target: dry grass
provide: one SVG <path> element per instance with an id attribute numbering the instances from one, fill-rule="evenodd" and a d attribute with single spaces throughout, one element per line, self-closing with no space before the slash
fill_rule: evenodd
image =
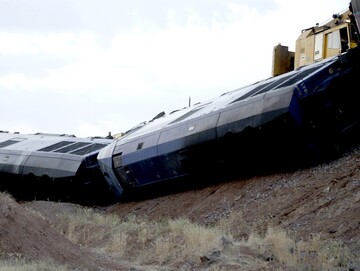
<path id="1" fill-rule="evenodd" d="M 154 221 L 134 216 L 123 218 L 112 215 L 100 214 L 91 209 L 84 208 L 81 212 L 75 215 L 61 217 L 63 222 L 55 227 L 73 242 L 91 249 L 96 252 L 109 254 L 138 265 L 157 265 L 172 268 L 185 265 L 195 267 L 201 264 L 200 259 L 206 256 L 207 261 L 212 263 L 210 270 L 221 270 L 222 265 L 241 266 L 246 262 L 250 270 L 254 268 L 269 268 L 274 265 L 293 270 L 329 270 L 335 267 L 339 268 L 348 266 L 351 256 L 349 250 L 340 243 L 321 240 L 320 236 L 314 236 L 307 240 L 294 241 L 285 231 L 275 228 L 269 228 L 266 234 L 262 236 L 252 233 L 247 240 L 234 240 L 233 235 L 235 222 L 243 220 L 240 213 L 234 213 L 215 227 L 209 228 L 192 223 L 188 220 L 183 218 Z M 240 252 L 247 248 L 247 253 Z M 214 251 L 219 252 L 215 257 Z"/>
<path id="2" fill-rule="evenodd" d="M 258 250 L 261 254 L 266 255 L 268 260 L 276 262 L 283 266 L 298 270 L 333 270 L 333 268 L 345 268 L 348 266 L 351 259 L 350 251 L 345 246 L 338 242 L 334 241 L 327 241 L 323 240 L 318 236 L 313 236 L 307 240 L 294 241 L 285 231 L 278 229 L 270 228 L 264 236 L 252 234 L 246 242 L 248 246 L 259 249 Z"/>
<path id="3" fill-rule="evenodd" d="M 211 227 L 205 227 L 191 222 L 185 218 L 171 219 L 164 219 L 153 221 L 143 217 L 129 216 L 124 218 L 114 215 L 106 214 L 92 208 L 80 208 L 76 214 L 59 215 L 58 223 L 52 226 L 71 241 L 98 254 L 110 257 L 120 262 L 131 263 L 132 266 L 151 267 L 145 270 L 261 270 L 349 270 L 348 266 L 351 260 L 360 261 L 352 256 L 347 248 L 339 242 L 322 240 L 319 236 L 314 236 L 308 239 L 300 240 L 294 240 L 290 235 L 280 228 L 269 227 L 266 233 L 262 235 L 251 233 L 250 226 L 245 223 L 241 213 L 231 213 L 227 219 L 223 219 L 218 225 Z M 3 250 L 0 241 L 0 271 L 47 270 L 69 270 L 65 267 L 43 262 L 26 262 L 21 255 L 10 255 Z M 233 237 L 240 226 L 249 229 L 249 237 L 245 240 L 237 240 Z M 12 211 L 12 199 L 8 195 L 1 206 L 3 214 Z"/>
<path id="4" fill-rule="evenodd" d="M 127 260 L 141 264 L 157 264 L 162 265 L 176 262 L 177 261 L 197 261 L 200 255 L 206 254 L 219 244 L 219 239 L 220 233 L 218 230 L 205 228 L 192 223 L 185 219 L 179 219 L 173 220 L 165 219 L 158 221 L 151 221 L 133 216 L 122 218 L 112 215 L 102 215 L 89 209 L 84 209 L 80 213 L 73 216 L 61 216 L 62 223 L 54 226 L 70 240 L 82 246 L 92 249 L 97 252 L 114 254 L 118 257 L 123 257 Z"/>
<path id="5" fill-rule="evenodd" d="M 14 259 L 0 261 L 0 271 L 68 271 L 67 267 L 61 266 L 56 265 L 48 262 L 32 262 L 30 263 L 24 260 L 20 259 L 16 259 L 12 258 Z"/>
<path id="6" fill-rule="evenodd" d="M 15 207 L 15 201 L 13 197 L 8 193 L 4 192 L 2 192 L 1 195 L 0 213 L 1 214 L 4 216 L 6 216 L 12 213 Z"/>

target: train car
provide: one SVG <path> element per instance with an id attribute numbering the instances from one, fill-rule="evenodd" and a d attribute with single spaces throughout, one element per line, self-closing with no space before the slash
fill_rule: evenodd
<path id="1" fill-rule="evenodd" d="M 99 164 L 107 181 L 120 196 L 125 189 L 140 187 L 155 183 L 187 176 L 223 176 L 237 172 L 257 172 L 276 168 L 280 169 L 286 165 L 297 165 L 301 162 L 319 158 L 338 151 L 342 143 L 349 142 L 347 135 L 353 135 L 358 129 L 359 117 L 358 100 L 360 94 L 356 86 L 360 75 L 359 66 L 360 61 L 359 49 L 355 48 L 343 54 L 299 68 L 293 71 L 226 93 L 212 100 L 166 114 L 159 114 L 156 118 L 134 127 L 123 136 L 100 151 L 98 157 Z"/>
<path id="2" fill-rule="evenodd" d="M 30 198 L 57 200 L 77 200 L 85 202 L 90 201 L 94 202 L 102 197 L 101 192 L 106 193 L 109 187 L 104 179 L 99 167 L 97 160 L 97 156 L 100 150 L 112 142 L 112 140 L 100 138 L 77 138 L 70 135 L 38 134 L 23 134 L 0 132 L 0 176 L 1 174 L 0 186 L 1 190 L 8 191 L 16 197 L 20 199 L 32 199 Z"/>

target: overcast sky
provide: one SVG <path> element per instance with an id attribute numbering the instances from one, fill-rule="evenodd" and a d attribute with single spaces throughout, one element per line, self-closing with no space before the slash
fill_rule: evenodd
<path id="1" fill-rule="evenodd" d="M 301 30 L 329 20 L 334 13 L 339 13 L 348 8 L 350 0 L 119 0 L 0 0 L 0 129 L 12 132 L 31 133 L 41 132 L 74 134 L 79 137 L 104 136 L 110 131 L 114 134 L 125 131 L 143 121 L 151 119 L 161 111 L 169 112 L 187 106 L 191 96 L 191 103 L 204 102 L 224 93 L 271 76 L 272 52 L 274 46 L 280 43 L 293 51 Z"/>

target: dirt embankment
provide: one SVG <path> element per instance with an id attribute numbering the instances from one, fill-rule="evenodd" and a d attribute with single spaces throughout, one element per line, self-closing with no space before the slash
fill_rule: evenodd
<path id="1" fill-rule="evenodd" d="M 307 169 L 289 173 L 284 173 L 226 182 L 195 190 L 173 194 L 137 202 L 131 202 L 123 204 L 117 204 L 107 208 L 107 212 L 115 213 L 121 216 L 131 213 L 141 216 L 145 215 L 151 218 L 168 217 L 174 218 L 179 217 L 186 217 L 197 223 L 205 225 L 212 225 L 227 217 L 234 212 L 241 212 L 243 221 L 236 221 L 234 232 L 237 237 L 247 237 L 250 232 L 263 232 L 270 226 L 279 226 L 293 234 L 298 238 L 305 238 L 315 234 L 320 234 L 325 238 L 340 239 L 352 245 L 360 236 L 360 151 L 330 163 Z"/>
<path id="2" fill-rule="evenodd" d="M 232 231 L 233 236 L 239 239 L 248 237 L 253 232 L 264 233 L 268 227 L 281 227 L 297 240 L 306 239 L 314 235 L 319 235 L 325 239 L 338 240 L 345 243 L 360 259 L 360 151 L 356 151 L 331 163 L 295 172 L 276 174 L 214 184 L 208 186 L 185 191 L 180 189 L 175 193 L 139 200 L 124 202 L 101 208 L 102 212 L 124 216 L 131 214 L 155 219 L 167 217 L 172 218 L 185 217 L 198 224 L 211 226 L 226 218 L 230 218 L 234 212 L 241 213 L 241 219 L 233 220 Z M 27 260 L 50 260 L 57 264 L 63 264 L 78 270 L 130 270 L 131 264 L 109 258 L 78 246 L 53 229 L 50 224 L 56 222 L 57 214 L 71 213 L 80 207 L 73 204 L 38 201 L 23 203 L 18 203 L 9 197 L 0 194 L 0 256 L 18 256 Z"/>

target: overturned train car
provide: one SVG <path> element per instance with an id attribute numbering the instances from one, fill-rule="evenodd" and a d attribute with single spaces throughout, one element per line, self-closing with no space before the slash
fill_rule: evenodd
<path id="1" fill-rule="evenodd" d="M 87 202 L 92 203 L 110 199 L 112 195 L 100 169 L 97 160 L 98 152 L 113 141 L 106 139 L 84 138 L 77 138 L 73 136 L 63 135 L 41 134 L 17 134 L 0 132 L 0 187 L 2 191 L 7 191 L 19 199 L 41 199 Z"/>
<path id="2" fill-rule="evenodd" d="M 175 111 L 168 114 L 161 113 L 151 120 L 138 125 L 116 140 L 90 138 L 79 138 L 63 135 L 50 135 L 42 134 L 32 135 L 0 133 L 0 189 L 8 191 L 18 199 L 44 199 L 81 202 L 87 204 L 114 202 L 131 190 L 166 181 L 192 177 L 203 179 L 232 177 L 242 174 L 258 174 L 272 170 L 295 168 L 334 157 L 350 147 L 359 143 L 360 95 L 358 84 L 360 76 L 360 49 L 356 47 L 338 56 L 305 66 L 291 72 L 264 80 L 224 94 L 212 100 Z"/>
<path id="3" fill-rule="evenodd" d="M 359 97 L 360 60 L 358 47 L 341 55 L 309 65 L 279 76 L 270 78 L 242 88 L 226 93 L 215 99 L 173 112 L 167 115 L 160 114 L 152 120 L 141 124 L 127 132 L 124 136 L 108 145 L 99 152 L 98 161 L 107 182 L 119 196 L 128 189 L 146 186 L 150 184 L 188 176 L 226 176 L 236 173 L 258 173 L 263 170 L 270 170 L 309 163 L 336 155 L 357 140 L 360 116 Z"/>

